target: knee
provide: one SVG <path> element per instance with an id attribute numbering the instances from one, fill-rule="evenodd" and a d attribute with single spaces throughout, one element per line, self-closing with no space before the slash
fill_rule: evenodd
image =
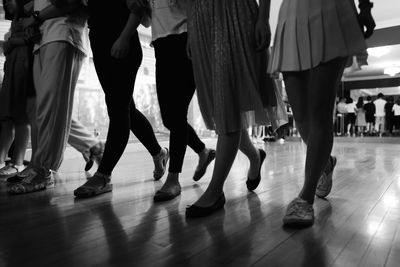
<path id="1" fill-rule="evenodd" d="M 106 103 L 108 114 L 110 118 L 119 117 L 126 115 L 128 116 L 129 112 L 129 101 L 126 101 L 126 100 L 108 97 L 106 97 Z"/>
<path id="2" fill-rule="evenodd" d="M 187 119 L 185 118 L 187 117 L 170 114 L 168 115 L 162 115 L 162 120 L 164 125 L 167 129 L 171 131 L 175 131 L 181 129 L 187 125 Z"/>

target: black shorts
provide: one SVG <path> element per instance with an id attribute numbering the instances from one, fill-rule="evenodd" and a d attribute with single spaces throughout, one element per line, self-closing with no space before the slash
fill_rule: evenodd
<path id="1" fill-rule="evenodd" d="M 374 123 L 375 122 L 375 118 L 374 115 L 368 115 L 370 114 L 366 115 L 366 122 L 369 123 Z"/>
<path id="2" fill-rule="evenodd" d="M 347 124 L 355 124 L 356 120 L 356 114 L 354 113 L 348 113 L 347 116 Z"/>

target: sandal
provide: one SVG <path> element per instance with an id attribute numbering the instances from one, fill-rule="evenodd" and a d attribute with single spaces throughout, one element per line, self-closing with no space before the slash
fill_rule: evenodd
<path id="1" fill-rule="evenodd" d="M 332 187 L 332 180 L 333 172 L 335 168 L 337 161 L 336 157 L 330 156 L 329 161 L 330 165 L 328 166 L 330 167 L 327 171 L 327 168 L 325 169 L 318 182 L 316 190 L 316 193 L 315 193 L 318 197 L 323 198 L 327 197 L 331 191 Z"/>
<path id="2" fill-rule="evenodd" d="M 43 190 L 47 188 L 47 186 L 51 185 L 52 184 L 51 177 L 51 172 L 41 169 L 32 168 L 28 174 L 28 175 L 24 177 L 21 181 L 22 182 L 13 183 L 9 183 L 9 185 L 7 189 L 7 192 L 11 194 L 23 194 L 35 192 Z"/>
<path id="3" fill-rule="evenodd" d="M 86 183 L 75 190 L 74 191 L 74 195 L 79 198 L 87 198 L 96 196 L 104 193 L 111 192 L 113 188 L 113 185 L 109 182 L 111 182 L 111 177 L 107 175 L 99 174 L 101 173 L 96 172 Z M 98 187 L 87 184 L 94 179 L 99 179 L 103 180 L 103 185 Z"/>

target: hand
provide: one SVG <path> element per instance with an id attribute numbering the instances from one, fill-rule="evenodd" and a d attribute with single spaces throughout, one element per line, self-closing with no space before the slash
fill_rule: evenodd
<path id="1" fill-rule="evenodd" d="M 130 49 L 130 41 L 122 38 L 118 38 L 114 43 L 111 50 L 111 56 L 117 59 L 120 59 L 125 57 L 129 55 Z"/>
<path id="2" fill-rule="evenodd" d="M 374 30 L 376 26 L 376 25 L 371 13 L 371 8 L 369 7 L 365 8 L 362 8 L 358 17 L 359 23 L 365 38 L 367 39 L 372 36 Z M 366 29 L 363 28 L 365 27 Z"/>
<path id="3" fill-rule="evenodd" d="M 258 21 L 256 24 L 255 32 L 256 42 L 256 47 L 257 51 L 261 51 L 264 50 L 269 47 L 271 39 L 271 31 L 270 26 L 268 22 L 264 22 Z"/>
<path id="4" fill-rule="evenodd" d="M 38 24 L 37 19 L 36 21 L 33 17 L 29 17 L 24 19 L 23 18 L 22 25 L 25 30 L 26 28 L 38 26 Z"/>

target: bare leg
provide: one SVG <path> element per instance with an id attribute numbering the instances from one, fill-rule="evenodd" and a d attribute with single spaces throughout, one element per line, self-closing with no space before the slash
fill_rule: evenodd
<path id="1" fill-rule="evenodd" d="M 204 193 L 200 198 L 194 205 L 201 207 L 208 207 L 214 204 L 218 199 L 223 191 L 223 186 L 226 179 L 232 166 L 238 150 L 240 142 L 242 131 L 219 135 L 217 143 L 215 164 L 211 181 L 208 187 Z"/>
<path id="2" fill-rule="evenodd" d="M 24 123 L 22 124 L 16 124 L 15 127 L 15 146 L 12 160 L 14 164 L 18 166 L 22 166 L 24 160 L 28 142 L 30 134 L 30 128 L 28 124 Z"/>
<path id="3" fill-rule="evenodd" d="M 5 121 L 3 122 L 2 123 L 2 127 L 0 135 L 0 163 L 4 163 L 5 159 L 6 159 L 8 152 L 14 139 L 14 126 L 12 122 L 13 121 Z"/>
<path id="4" fill-rule="evenodd" d="M 250 162 L 250 167 L 248 173 L 248 178 L 253 179 L 257 178 L 259 171 L 260 159 L 260 155 L 258 150 L 252 143 L 248 133 L 246 130 L 242 130 L 241 138 L 239 146 L 240 151 L 245 154 L 248 158 Z"/>
<path id="5" fill-rule="evenodd" d="M 304 130 L 299 129 L 303 139 L 306 139 L 307 149 L 305 172 L 305 182 L 299 196 L 310 203 L 314 203 L 314 197 L 317 184 L 320 177 L 325 168 L 331 152 L 333 143 L 333 125 L 331 120 L 338 81 L 342 73 L 345 59 L 339 58 L 322 64 L 310 71 L 305 72 L 287 73 L 284 74 L 287 91 L 291 105 L 292 105 L 295 119 L 303 127 L 307 126 L 308 130 L 304 131 L 309 134 L 306 138 L 303 136 Z M 304 103 L 300 102 L 306 96 L 308 100 Z M 300 94 L 301 89 L 303 96 L 299 98 L 295 98 Z"/>

